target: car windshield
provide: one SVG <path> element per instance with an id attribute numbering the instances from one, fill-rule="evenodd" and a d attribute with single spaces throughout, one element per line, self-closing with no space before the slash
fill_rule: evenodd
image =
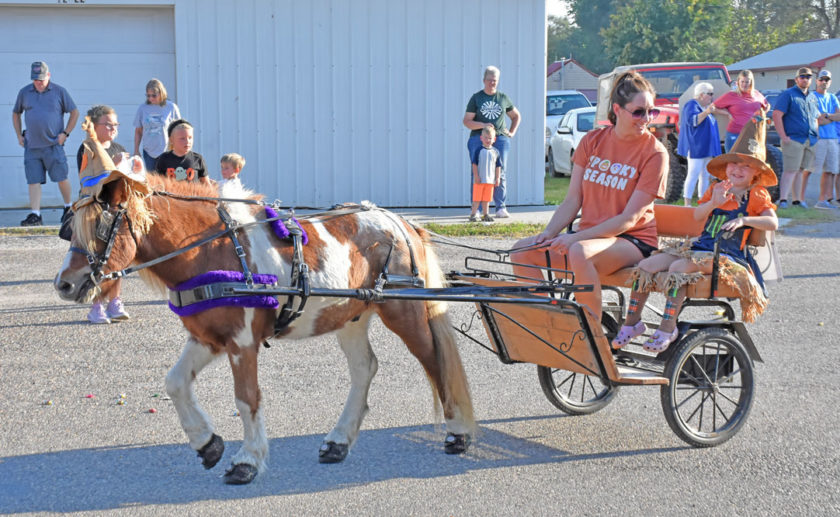
<path id="1" fill-rule="evenodd" d="M 577 127 L 579 132 L 587 132 L 593 129 L 595 121 L 595 112 L 593 111 L 591 112 L 578 114 L 577 123 Z"/>
<path id="2" fill-rule="evenodd" d="M 563 115 L 572 109 L 591 106 L 586 97 L 581 94 L 564 94 L 562 95 L 555 95 L 547 96 L 546 101 L 546 115 Z"/>
<path id="3" fill-rule="evenodd" d="M 678 97 L 696 81 L 722 80 L 726 82 L 726 78 L 722 69 L 718 68 L 710 68 L 706 69 L 665 70 L 647 71 L 639 71 L 653 86 L 657 94 L 657 98 L 666 97 Z"/>

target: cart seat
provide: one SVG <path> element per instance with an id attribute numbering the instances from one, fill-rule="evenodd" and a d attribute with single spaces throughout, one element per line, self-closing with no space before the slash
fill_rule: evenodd
<path id="1" fill-rule="evenodd" d="M 658 237 L 682 238 L 699 236 L 702 232 L 705 221 L 698 221 L 694 219 L 692 207 L 656 204 L 654 208 Z M 629 281 L 634 267 L 627 267 L 613 273 L 599 276 L 602 285 L 622 287 L 629 287 Z M 711 275 L 706 275 L 703 279 L 693 284 L 687 286 L 687 298 L 709 298 L 711 293 Z M 748 239 L 748 245 L 761 247 L 767 244 L 766 232 L 752 229 Z M 740 296 L 734 289 L 719 283 L 717 297 L 726 298 L 736 298 Z"/>

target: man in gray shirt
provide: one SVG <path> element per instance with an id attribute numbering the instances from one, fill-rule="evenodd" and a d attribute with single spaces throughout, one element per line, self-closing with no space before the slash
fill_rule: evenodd
<path id="1" fill-rule="evenodd" d="M 79 117 L 78 109 L 69 94 L 63 87 L 51 82 L 51 76 L 47 64 L 41 61 L 32 63 L 31 70 L 32 84 L 23 87 L 19 92 L 13 110 L 12 118 L 19 145 L 24 147 L 24 167 L 29 190 L 31 213 L 21 222 L 21 226 L 42 226 L 42 218 L 40 213 L 41 193 L 41 185 L 46 183 L 47 172 L 52 181 L 57 183 L 64 201 L 64 211 L 62 215 L 62 223 L 69 211 L 71 196 L 71 187 L 68 178 L 68 167 L 64 146 Z M 21 113 L 25 113 L 26 130 L 22 132 Z M 70 114 L 65 128 L 64 121 L 64 113 Z"/>

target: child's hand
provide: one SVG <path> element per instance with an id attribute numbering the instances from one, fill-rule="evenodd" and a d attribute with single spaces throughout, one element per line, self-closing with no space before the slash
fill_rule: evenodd
<path id="1" fill-rule="evenodd" d="M 738 217 L 728 221 L 724 223 L 721 227 L 722 230 L 727 231 L 733 231 L 745 226 L 744 217 Z"/>
<path id="2" fill-rule="evenodd" d="M 726 201 L 734 199 L 734 195 L 729 192 L 732 186 L 731 182 L 728 180 L 722 180 L 714 185 L 711 200 L 716 207 L 725 203 Z"/>

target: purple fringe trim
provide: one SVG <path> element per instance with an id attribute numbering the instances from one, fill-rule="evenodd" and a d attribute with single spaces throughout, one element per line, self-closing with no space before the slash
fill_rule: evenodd
<path id="1" fill-rule="evenodd" d="M 177 291 L 181 291 L 191 289 L 212 283 L 227 282 L 245 282 L 245 273 L 234 271 L 217 270 L 207 272 L 192 278 L 175 286 L 172 290 Z M 269 274 L 253 274 L 253 282 L 259 284 L 273 284 L 277 282 L 277 276 Z"/>
<path id="2" fill-rule="evenodd" d="M 242 296 L 222 298 L 202 301 L 182 307 L 176 307 L 170 302 L 169 307 L 176 315 L 183 317 L 189 316 L 215 307 L 230 306 L 278 309 L 279 301 L 271 296 L 255 295 L 253 296 Z M 242 272 L 217 270 L 204 273 L 175 286 L 172 291 L 182 291 L 196 288 L 204 285 L 221 282 L 245 282 L 245 276 Z M 269 274 L 253 274 L 253 281 L 257 284 L 273 284 L 277 282 L 277 276 Z"/>
<path id="3" fill-rule="evenodd" d="M 182 307 L 176 307 L 169 301 L 169 308 L 177 315 L 183 317 L 189 316 L 212 308 L 226 306 L 232 306 L 256 308 L 264 308 L 277 309 L 280 305 L 276 298 L 269 296 L 241 296 L 202 301 Z"/>
<path id="4" fill-rule="evenodd" d="M 283 221 L 278 219 L 269 223 L 271 226 L 275 234 L 281 239 L 287 239 L 290 235 L 289 231 Z M 308 245 L 308 235 L 299 222 L 295 217 L 290 218 L 302 230 L 302 245 Z M 265 206 L 266 217 L 270 219 L 278 217 L 279 215 L 271 206 Z"/>

